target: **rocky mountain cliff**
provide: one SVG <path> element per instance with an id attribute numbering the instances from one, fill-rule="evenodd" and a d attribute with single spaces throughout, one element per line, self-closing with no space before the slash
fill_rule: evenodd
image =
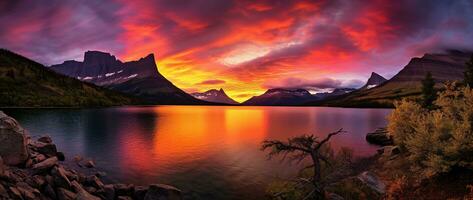
<path id="1" fill-rule="evenodd" d="M 421 91 L 421 83 L 428 71 L 431 73 L 433 78 L 436 82 L 439 88 L 444 81 L 461 81 L 464 77 L 463 73 L 466 67 L 465 63 L 470 59 L 472 52 L 464 51 L 450 50 L 443 53 L 431 54 L 426 54 L 419 58 L 412 58 L 408 64 L 397 74 L 389 80 L 374 88 L 367 90 L 359 90 L 349 94 L 340 96 L 336 98 L 330 98 L 323 101 L 319 101 L 308 103 L 307 105 L 341 106 L 348 107 L 393 107 L 393 101 L 406 97 L 415 97 L 419 95 Z"/>
<path id="2" fill-rule="evenodd" d="M 84 62 L 72 61 L 66 61 L 61 64 L 51 66 L 50 69 L 77 79 L 88 82 L 142 98 L 153 104 L 206 104 L 206 102 L 197 99 L 178 88 L 158 72 L 153 53 L 136 61 L 124 62 L 121 61 L 111 54 L 97 51 L 87 51 L 84 55 Z"/>
<path id="3" fill-rule="evenodd" d="M 386 79 L 380 75 L 374 72 L 372 72 L 372 73 L 366 84 L 358 90 L 363 90 L 370 89 L 382 84 L 383 83 L 387 81 L 387 79 Z"/>
<path id="4" fill-rule="evenodd" d="M 7 107 L 11 106 L 22 107 L 47 107 L 51 106 L 58 107 L 77 107 L 127 105 L 141 103 L 136 99 L 129 96 L 71 78 L 57 73 L 32 60 L 4 49 L 0 49 L 0 107 Z"/>
<path id="5" fill-rule="evenodd" d="M 229 104 L 237 104 L 239 103 L 229 97 L 225 92 L 223 89 L 218 90 L 214 89 L 212 89 L 202 93 L 192 93 L 191 95 L 198 99 L 210 102 L 220 103 Z"/>

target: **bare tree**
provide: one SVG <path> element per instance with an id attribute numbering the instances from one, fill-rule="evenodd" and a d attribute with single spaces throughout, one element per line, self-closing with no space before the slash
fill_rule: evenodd
<path id="1" fill-rule="evenodd" d="M 305 168 L 313 168 L 313 175 L 310 180 L 304 179 L 300 180 L 303 182 L 312 184 L 314 189 L 308 193 L 305 199 L 323 199 L 325 195 L 324 185 L 322 181 L 322 162 L 330 166 L 329 156 L 326 152 L 324 152 L 322 147 L 335 135 L 346 132 L 341 129 L 340 130 L 328 134 L 324 139 L 320 140 L 314 135 L 304 135 L 288 139 L 286 142 L 275 140 L 269 140 L 263 141 L 261 149 L 262 151 L 269 150 L 268 157 L 270 159 L 276 155 L 282 155 L 283 160 L 289 159 L 292 163 L 292 161 L 300 162 L 306 158 L 310 157 L 312 164 Z"/>

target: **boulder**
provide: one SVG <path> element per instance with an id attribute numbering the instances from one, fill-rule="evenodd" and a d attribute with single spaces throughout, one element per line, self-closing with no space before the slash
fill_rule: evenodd
<path id="1" fill-rule="evenodd" d="M 58 195 L 56 195 L 56 193 L 52 186 L 48 184 L 46 185 L 42 188 L 42 192 L 47 196 L 52 197 L 52 199 L 56 199 L 57 196 L 60 196 Z"/>
<path id="2" fill-rule="evenodd" d="M 77 193 L 77 195 L 76 200 L 100 200 L 100 198 L 93 195 L 88 192 L 84 189 L 82 187 L 77 181 L 74 181 L 70 184 L 72 184 L 72 186 Z"/>
<path id="3" fill-rule="evenodd" d="M 95 168 L 95 164 L 94 161 L 90 160 L 89 160 L 85 163 L 85 167 L 90 168 Z"/>
<path id="4" fill-rule="evenodd" d="M 400 154 L 401 152 L 400 148 L 398 146 L 394 146 L 390 145 L 389 146 L 385 146 L 379 149 L 378 152 L 379 153 L 383 156 L 385 157 L 392 158 Z"/>
<path id="5" fill-rule="evenodd" d="M 57 158 L 58 156 L 58 160 L 61 161 L 65 161 L 65 156 L 63 152 L 57 152 L 56 155 Z"/>
<path id="6" fill-rule="evenodd" d="M 342 195 L 343 198 L 350 199 L 384 199 L 385 193 L 385 187 L 384 183 L 380 181 L 376 175 L 370 172 L 366 171 L 356 176 L 349 177 L 335 183 L 330 188 L 336 188 L 336 193 Z M 330 198 L 338 200 L 340 198 L 334 195 Z"/>
<path id="7" fill-rule="evenodd" d="M 42 154 L 38 154 L 33 158 L 33 162 L 36 163 L 38 163 L 43 161 L 47 159 L 48 158 L 44 155 Z"/>
<path id="8" fill-rule="evenodd" d="M 57 164 L 58 160 L 57 157 L 51 157 L 39 163 L 33 165 L 32 169 L 39 171 L 44 171 L 49 169 L 53 167 Z"/>
<path id="9" fill-rule="evenodd" d="M 0 112 L 0 145 L 0 156 L 2 156 L 4 163 L 8 165 L 19 165 L 24 163 L 28 158 L 28 154 L 26 146 L 27 144 L 27 139 L 25 135 L 25 131 L 19 124 L 16 120 L 8 116 L 1 111 Z"/>
<path id="10" fill-rule="evenodd" d="M 135 186 L 134 190 L 133 199 L 136 200 L 144 200 L 146 194 L 148 190 L 148 187 L 140 186 Z"/>
<path id="11" fill-rule="evenodd" d="M 46 180 L 43 176 L 36 175 L 32 176 L 30 180 L 31 180 L 31 184 L 29 184 L 36 188 L 40 188 L 44 185 L 46 184 Z"/>
<path id="12" fill-rule="evenodd" d="M 66 189 L 62 188 L 58 188 L 57 191 L 57 199 L 60 200 L 75 200 L 77 196 L 76 194 Z"/>
<path id="13" fill-rule="evenodd" d="M 105 200 L 114 200 L 115 198 L 115 192 L 114 185 L 110 184 L 106 185 L 104 185 L 104 194 Z"/>
<path id="14" fill-rule="evenodd" d="M 52 139 L 48 136 L 41 136 L 41 137 L 36 140 L 43 143 L 52 143 Z"/>
<path id="15" fill-rule="evenodd" d="M 374 131 L 375 132 L 367 133 L 366 138 L 366 139 L 369 143 L 383 146 L 390 145 L 394 144 L 393 143 L 393 140 L 391 136 L 388 133 L 386 129 L 387 128 L 379 128 Z"/>
<path id="16" fill-rule="evenodd" d="M 150 185 L 144 199 L 147 200 L 181 200 L 182 198 L 182 192 L 178 189 L 172 186 L 167 185 L 163 184 L 153 184 L 151 185 Z"/>
<path id="17" fill-rule="evenodd" d="M 45 143 L 37 141 L 37 142 L 30 143 L 36 151 L 49 157 L 51 157 L 56 156 L 57 152 L 57 149 L 55 144 L 51 143 Z"/>
<path id="18" fill-rule="evenodd" d="M 84 182 L 83 184 L 85 185 L 94 187 L 98 189 L 103 189 L 104 185 L 102 181 L 96 176 L 95 175 L 91 175 L 86 177 Z"/>
<path id="19" fill-rule="evenodd" d="M 114 187 L 116 196 L 132 196 L 134 192 L 134 185 L 132 184 L 114 184 Z"/>
<path id="20" fill-rule="evenodd" d="M 71 187 L 71 183 L 66 174 L 66 170 L 61 166 L 55 166 L 51 172 L 52 177 L 53 175 L 54 180 L 54 184 L 56 187 L 69 188 Z"/>
<path id="21" fill-rule="evenodd" d="M 16 187 L 20 192 L 24 199 L 29 200 L 34 200 L 39 198 L 40 197 L 40 193 L 38 189 L 33 188 L 26 183 L 24 182 L 18 182 L 16 185 Z"/>
<path id="22" fill-rule="evenodd" d="M 0 177 L 3 177 L 5 173 L 6 166 L 5 166 L 2 158 L 0 155 Z"/>
<path id="23" fill-rule="evenodd" d="M 379 179 L 375 174 L 369 171 L 366 171 L 357 176 L 357 177 L 361 182 L 378 193 L 380 194 L 384 194 L 386 189 L 386 188 L 385 184 L 381 181 Z"/>
<path id="24" fill-rule="evenodd" d="M 8 192 L 2 184 L 0 184 L 0 199 L 10 199 L 9 194 L 8 196 Z"/>
<path id="25" fill-rule="evenodd" d="M 23 199 L 21 195 L 21 192 L 15 187 L 11 186 L 10 188 L 9 186 L 10 196 L 11 197 L 13 198 L 11 199 Z"/>
<path id="26" fill-rule="evenodd" d="M 329 193 L 326 195 L 326 199 L 329 200 L 344 200 L 344 198 L 337 194 L 333 193 Z"/>
<path id="27" fill-rule="evenodd" d="M 97 177 L 102 178 L 100 177 L 105 177 L 107 174 L 106 173 L 101 171 L 97 171 L 95 174 Z"/>

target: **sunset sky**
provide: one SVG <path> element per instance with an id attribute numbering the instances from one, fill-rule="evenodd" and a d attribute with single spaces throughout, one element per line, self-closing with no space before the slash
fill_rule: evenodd
<path id="1" fill-rule="evenodd" d="M 429 52 L 439 52 L 446 49 L 473 49 L 473 0 L 426 0 L 422 1 L 408 0 L 311 0 L 272 0 L 158 0 L 154 1 L 136 0 L 83 1 L 79 0 L 1 0 L 0 5 L 0 47 L 14 51 L 47 65 L 56 64 L 73 59 L 81 61 L 86 50 L 98 50 L 112 53 L 123 61 L 135 60 L 151 53 L 155 54 L 159 71 L 176 85 L 188 92 L 203 91 L 215 88 L 224 88 L 232 98 L 241 101 L 275 87 L 300 87 L 310 89 L 314 91 L 340 87 L 360 87 L 373 71 L 389 78 L 398 72 L 411 58 Z"/>

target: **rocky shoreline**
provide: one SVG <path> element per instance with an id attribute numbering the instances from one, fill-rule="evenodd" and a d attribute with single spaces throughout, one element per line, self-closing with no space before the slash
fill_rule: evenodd
<path id="1" fill-rule="evenodd" d="M 64 154 L 58 151 L 51 138 L 47 136 L 43 136 L 34 141 L 16 120 L 8 116 L 0 110 L 0 199 L 31 200 L 98 200 L 102 199 L 107 200 L 178 200 L 182 199 L 182 192 L 178 189 L 172 186 L 161 184 L 153 184 L 146 186 L 136 186 L 132 184 L 114 183 L 116 184 L 106 184 L 102 181 L 100 172 L 94 175 L 88 175 L 66 166 L 64 162 L 66 158 Z M 96 167 L 93 162 L 75 158 L 75 162 L 81 167 L 90 168 Z"/>

